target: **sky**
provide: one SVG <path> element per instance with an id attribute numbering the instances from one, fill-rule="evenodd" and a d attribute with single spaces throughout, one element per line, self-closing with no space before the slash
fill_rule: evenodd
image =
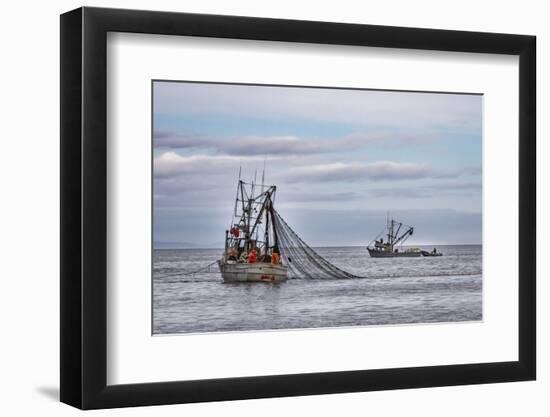
<path id="1" fill-rule="evenodd" d="M 225 230 L 229 229 L 240 167 L 243 181 L 252 180 L 256 171 L 259 180 L 265 164 L 265 183 L 277 186 L 276 209 L 292 228 L 311 246 L 365 246 L 381 232 L 388 212 L 397 220 L 416 227 L 409 244 L 481 244 L 482 213 L 482 95 L 362 90 L 153 81 L 153 206 L 155 247 L 222 247 Z"/>

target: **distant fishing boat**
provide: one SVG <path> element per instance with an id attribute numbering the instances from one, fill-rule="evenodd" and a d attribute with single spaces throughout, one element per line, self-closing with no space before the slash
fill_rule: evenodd
<path id="1" fill-rule="evenodd" d="M 411 248 L 403 249 L 402 245 L 409 237 L 413 235 L 414 229 L 413 227 L 397 221 L 392 218 L 387 218 L 385 229 L 366 247 L 371 257 L 377 258 L 400 257 L 418 257 L 422 256 L 422 252 L 417 248 Z M 384 241 L 384 237 L 387 239 Z"/>
<path id="2" fill-rule="evenodd" d="M 274 226 L 276 213 L 274 209 L 276 186 L 264 186 L 262 177 L 262 184 L 258 185 L 254 182 L 246 183 L 241 180 L 239 173 L 239 178 L 232 220 L 229 228 L 225 233 L 225 246 L 223 256 L 217 261 L 224 282 L 279 282 L 287 280 L 287 268 L 284 264 L 280 255 L 278 236 Z"/>

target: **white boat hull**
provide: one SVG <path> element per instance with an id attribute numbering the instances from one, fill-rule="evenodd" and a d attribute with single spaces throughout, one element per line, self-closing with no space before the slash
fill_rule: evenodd
<path id="1" fill-rule="evenodd" d="M 281 282 L 287 280 L 287 268 L 281 264 L 275 265 L 267 262 L 247 263 L 227 263 L 221 260 L 218 263 L 222 277 L 225 282 Z"/>

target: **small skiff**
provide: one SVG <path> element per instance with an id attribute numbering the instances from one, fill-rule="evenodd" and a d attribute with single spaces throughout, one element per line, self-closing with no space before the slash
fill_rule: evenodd
<path id="1" fill-rule="evenodd" d="M 421 251 L 422 255 L 422 256 L 427 257 L 438 257 L 444 255 L 440 252 L 435 252 L 423 251 L 425 250 Z"/>

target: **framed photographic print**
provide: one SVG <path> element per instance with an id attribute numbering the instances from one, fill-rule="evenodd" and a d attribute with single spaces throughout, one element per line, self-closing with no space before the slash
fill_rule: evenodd
<path id="1" fill-rule="evenodd" d="M 82 8 L 61 15 L 61 401 L 85 409 L 531 380 L 536 376 L 535 257 L 535 37 L 527 36 L 229 16 L 89 8 Z"/>

